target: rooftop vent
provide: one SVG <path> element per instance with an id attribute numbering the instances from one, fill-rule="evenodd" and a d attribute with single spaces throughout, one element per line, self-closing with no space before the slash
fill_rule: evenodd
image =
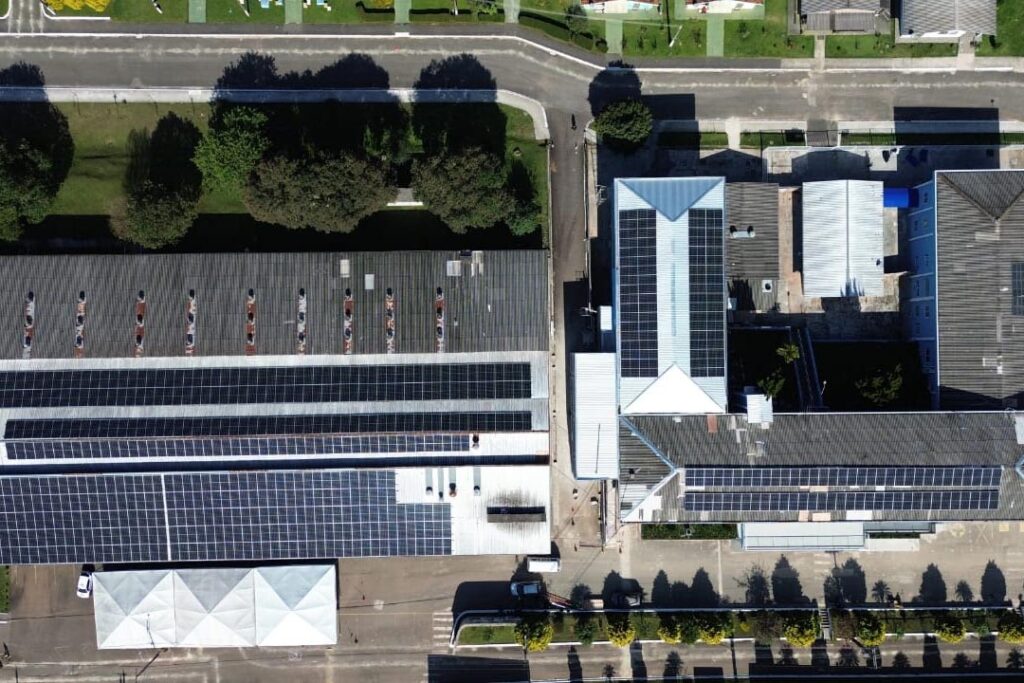
<path id="1" fill-rule="evenodd" d="M 142 290 L 138 290 L 135 306 L 135 343 L 134 356 L 141 357 L 144 351 L 145 319 L 147 306 L 145 292 Z"/>
<path id="2" fill-rule="evenodd" d="M 396 301 L 392 287 L 387 287 L 385 294 L 385 339 L 386 353 L 391 354 L 395 352 L 396 322 Z"/>
<path id="3" fill-rule="evenodd" d="M 245 351 L 246 355 L 252 355 L 256 353 L 256 295 L 254 289 L 250 288 L 247 293 L 246 306 L 245 338 L 246 340 Z"/>
<path id="4" fill-rule="evenodd" d="M 73 354 L 75 358 L 80 358 L 84 356 L 84 327 L 86 315 L 86 309 L 87 299 L 85 291 L 79 291 L 76 299 L 75 314 L 75 329 Z"/>
<path id="5" fill-rule="evenodd" d="M 435 327 L 435 350 L 439 353 L 445 352 L 445 323 L 445 313 L 446 303 L 442 287 L 437 287 L 435 291 L 435 314 L 436 318 Z"/>
<path id="6" fill-rule="evenodd" d="M 191 356 L 195 354 L 196 347 L 195 343 L 196 335 L 197 301 L 195 289 L 189 289 L 186 304 L 185 356 Z"/>
<path id="7" fill-rule="evenodd" d="M 23 344 L 22 356 L 25 360 L 31 358 L 31 350 L 34 334 L 35 308 L 35 297 L 34 292 L 30 290 L 26 293 L 24 308 L 24 321 Z"/>
<path id="8" fill-rule="evenodd" d="M 354 306 L 353 294 L 351 288 L 346 288 L 344 292 L 344 312 L 343 331 L 344 353 L 349 356 L 353 351 L 353 328 Z"/>
<path id="9" fill-rule="evenodd" d="M 306 318 L 307 302 L 305 288 L 300 288 L 298 292 L 297 326 L 297 353 L 303 356 L 306 352 L 307 337 L 306 332 Z"/>

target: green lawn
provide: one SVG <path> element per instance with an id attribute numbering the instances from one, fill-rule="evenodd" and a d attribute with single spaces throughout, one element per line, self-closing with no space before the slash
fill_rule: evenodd
<path id="1" fill-rule="evenodd" d="M 365 10 L 362 2 L 358 0 L 333 0 L 330 12 L 324 7 L 317 6 L 313 0 L 311 6 L 303 9 L 303 23 L 353 23 L 376 22 L 394 22 L 394 8 Z"/>
<path id="2" fill-rule="evenodd" d="M 733 524 L 642 524 L 641 528 L 641 538 L 647 540 L 678 540 L 733 539 L 737 538 L 737 527 Z"/>
<path id="3" fill-rule="evenodd" d="M 419 23 L 443 23 L 456 22 L 460 23 L 475 22 L 504 22 L 504 14 L 500 11 L 490 14 L 477 14 L 468 0 L 458 0 L 458 7 L 459 11 L 458 15 L 452 14 L 453 0 L 411 0 L 410 22 Z M 501 3 L 497 2 L 497 6 L 500 10 Z"/>
<path id="4" fill-rule="evenodd" d="M 906 57 L 942 57 L 957 56 L 957 44 L 943 43 L 899 44 L 895 42 L 894 36 L 892 32 L 886 35 L 862 36 L 845 35 L 841 36 L 827 36 L 826 41 L 826 58 L 866 58 L 883 57 L 887 58 Z"/>
<path id="5" fill-rule="evenodd" d="M 760 148 L 778 146 L 801 146 L 805 145 L 805 135 L 803 131 L 776 131 L 758 132 L 742 132 L 740 139 L 741 147 L 752 148 Z"/>
<path id="6" fill-rule="evenodd" d="M 997 0 L 997 37 L 986 37 L 976 51 L 977 56 L 1001 56 L 1024 55 L 1024 4 L 1019 0 Z"/>
<path id="7" fill-rule="evenodd" d="M 547 149 L 535 140 L 532 118 L 524 111 L 502 105 L 501 108 L 506 117 L 507 152 L 510 160 L 518 158 L 529 172 L 537 193 L 536 200 L 540 208 L 543 243 L 546 247 L 549 243 L 548 228 L 548 193 L 547 174 L 548 166 Z M 515 155 L 518 148 L 518 157 Z"/>
<path id="8" fill-rule="evenodd" d="M 9 7 L 9 0 L 0 0 L 0 16 L 5 16 Z"/>
<path id="9" fill-rule="evenodd" d="M 246 22 L 272 24 L 284 24 L 285 16 L 284 4 L 278 5 L 276 1 L 271 1 L 269 9 L 263 9 L 257 0 L 247 0 L 246 5 L 249 12 L 248 17 L 237 0 L 207 0 L 207 23 L 241 23 Z"/>
<path id="10" fill-rule="evenodd" d="M 787 0 L 765 0 L 765 21 L 743 20 L 725 22 L 725 56 L 730 57 L 813 57 L 813 36 L 787 36 Z"/>
<path id="11" fill-rule="evenodd" d="M 458 644 L 463 645 L 507 644 L 514 642 L 514 625 L 498 625 L 496 626 L 467 626 L 460 629 Z"/>
<path id="12" fill-rule="evenodd" d="M 624 39 L 623 49 L 624 55 L 651 56 L 697 56 L 701 57 L 705 56 L 707 28 L 704 21 L 691 21 L 677 22 L 668 27 L 663 24 L 634 22 L 629 21 L 624 23 L 623 35 Z M 669 47 L 672 38 L 679 31 L 674 44 Z"/>

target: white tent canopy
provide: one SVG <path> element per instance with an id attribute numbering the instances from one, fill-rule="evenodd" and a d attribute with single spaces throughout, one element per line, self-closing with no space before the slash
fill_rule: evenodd
<path id="1" fill-rule="evenodd" d="M 95 615 L 98 649 L 131 649 L 165 647 L 231 647 L 329 645 L 337 641 L 335 566 L 331 565 L 288 565 L 254 568 L 169 569 L 120 572 L 99 572 L 94 575 Z"/>

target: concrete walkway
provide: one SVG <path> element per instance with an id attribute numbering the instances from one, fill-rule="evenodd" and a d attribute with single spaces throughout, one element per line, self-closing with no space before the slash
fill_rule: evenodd
<path id="1" fill-rule="evenodd" d="M 412 0 L 395 0 L 394 6 L 395 12 L 394 24 L 410 24 L 410 15 L 412 4 Z"/>
<path id="2" fill-rule="evenodd" d="M 707 57 L 724 57 L 724 46 L 725 20 L 721 17 L 709 17 L 706 21 L 707 26 L 706 53 Z"/>
<path id="3" fill-rule="evenodd" d="M 506 23 L 514 24 L 518 22 L 521 2 L 518 0 L 502 0 L 504 16 Z"/>
<path id="4" fill-rule="evenodd" d="M 610 19 L 605 22 L 605 26 L 607 47 L 607 53 L 614 55 L 623 55 L 623 22 L 620 20 L 614 20 Z"/>

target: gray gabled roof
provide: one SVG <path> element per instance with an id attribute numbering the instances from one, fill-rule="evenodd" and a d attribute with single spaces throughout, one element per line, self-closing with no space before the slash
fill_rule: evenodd
<path id="1" fill-rule="evenodd" d="M 995 35 L 997 30 L 996 0 L 903 0 L 900 33 L 906 35 L 913 34 L 917 35 L 936 32 L 963 31 L 976 34 Z"/>
<path id="2" fill-rule="evenodd" d="M 1024 415 L 1000 412 L 838 413 L 776 414 L 772 425 L 750 424 L 745 414 L 654 416 L 631 416 L 619 434 L 623 456 L 620 475 L 624 517 L 655 493 L 662 497 L 657 516 L 664 521 L 796 521 L 799 512 L 727 511 L 715 513 L 683 512 L 679 497 L 687 494 L 680 477 L 691 467 L 773 468 L 882 467 L 1002 467 L 998 509 L 985 510 L 913 511 L 874 511 L 874 520 L 963 519 L 1016 519 L 1024 517 L 1024 480 L 1014 470 L 1024 448 L 1018 435 L 1024 436 Z M 832 517 L 842 519 L 842 511 Z"/>
<path id="3" fill-rule="evenodd" d="M 386 294 L 391 288 L 395 309 L 394 353 L 433 353 L 438 351 L 435 304 L 438 286 L 444 291 L 445 352 L 547 351 L 548 347 L 547 252 L 539 251 L 446 252 L 274 253 L 131 255 L 7 256 L 0 288 L 0 358 L 22 358 L 27 294 L 34 296 L 34 323 L 31 358 L 73 358 L 78 293 L 86 293 L 83 345 L 85 358 L 134 357 L 138 292 L 145 292 L 144 355 L 148 357 L 185 356 L 187 298 L 191 289 L 196 295 L 195 356 L 236 356 L 246 354 L 248 289 L 254 292 L 255 354 L 288 355 L 298 354 L 300 289 L 306 300 L 305 355 L 345 353 L 344 320 L 346 289 L 352 291 L 352 354 L 386 353 Z"/>
<path id="4" fill-rule="evenodd" d="M 879 10 L 880 7 L 879 0 L 802 0 L 800 4 L 800 10 L 801 14 L 808 14 L 820 12 L 829 12 L 839 10 L 858 10 L 874 12 Z"/>
<path id="5" fill-rule="evenodd" d="M 728 219 L 728 231 L 725 238 L 727 278 L 731 281 L 738 280 L 758 281 L 762 279 L 777 279 L 779 275 L 779 246 L 778 239 L 779 205 L 779 186 L 774 183 L 727 183 L 726 188 L 726 215 Z M 753 237 L 745 236 L 749 228 L 753 228 Z"/>
<path id="6" fill-rule="evenodd" d="M 1024 262 L 1024 170 L 937 172 L 935 194 L 937 234 L 937 309 L 940 400 L 942 407 L 951 409 L 978 408 L 1024 407 L 1024 329 L 1013 309 L 1013 265 Z"/>

